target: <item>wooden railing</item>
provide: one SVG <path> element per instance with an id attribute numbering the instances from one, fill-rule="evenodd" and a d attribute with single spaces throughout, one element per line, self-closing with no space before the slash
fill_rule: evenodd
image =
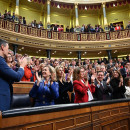
<path id="1" fill-rule="evenodd" d="M 84 103 L 76 104 L 56 105 L 40 107 L 36 107 L 20 109 L 15 109 L 7 111 L 0 112 L 0 129 L 17 130 L 34 130 L 38 129 L 49 130 L 97 130 L 129 130 L 130 128 L 130 100 L 122 99 L 120 100 L 103 101 Z"/>
<path id="2" fill-rule="evenodd" d="M 34 82 L 26 82 L 23 81 L 19 82 L 15 82 L 13 85 L 13 93 L 16 94 L 29 94 L 30 91 L 33 86 Z M 71 96 L 72 92 L 68 92 L 68 94 L 71 102 Z"/>
<path id="3" fill-rule="evenodd" d="M 113 40 L 118 39 L 129 38 L 130 36 L 130 30 L 125 30 L 110 32 L 88 33 L 75 33 L 59 32 L 55 32 L 46 30 L 41 28 L 42 29 L 37 29 L 39 28 L 24 25 L 15 23 L 15 22 L 8 21 L 3 19 L 0 19 L 0 28 L 1 28 L 11 31 L 27 35 L 32 35 L 30 36 L 45 38 L 57 40 L 74 41 L 96 41 Z"/>
<path id="4" fill-rule="evenodd" d="M 0 129 L 17 130 L 34 130 L 38 129 L 49 130 L 98 130 L 129 130 L 130 128 L 130 99 L 117 99 L 119 100 L 115 100 L 101 101 L 84 103 L 55 105 L 50 106 L 36 107 L 26 108 L 14 109 L 6 111 L 0 112 Z M 14 93 L 20 93 L 20 94 L 29 92 L 28 88 L 31 89 L 33 84 L 34 83 L 24 82 L 21 82 L 13 84 L 14 89 Z"/>

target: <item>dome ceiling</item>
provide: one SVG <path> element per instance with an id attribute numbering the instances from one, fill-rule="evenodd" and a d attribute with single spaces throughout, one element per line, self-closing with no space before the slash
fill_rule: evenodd
<path id="1" fill-rule="evenodd" d="M 107 2 L 116 1 L 118 0 L 68 0 L 70 1 L 66 0 L 51 0 L 54 1 L 68 3 L 73 3 L 86 4 L 91 4 L 94 3 L 92 4 L 97 3 L 102 3 Z"/>

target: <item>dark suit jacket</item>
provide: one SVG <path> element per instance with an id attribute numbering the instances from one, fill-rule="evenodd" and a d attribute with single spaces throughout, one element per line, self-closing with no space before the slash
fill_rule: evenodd
<path id="1" fill-rule="evenodd" d="M 58 80 L 59 86 L 59 98 L 55 100 L 55 103 L 58 104 L 65 104 L 70 103 L 70 101 L 69 97 L 68 92 L 72 92 L 73 90 L 73 86 L 71 82 L 67 83 L 69 82 L 64 82 L 63 80 L 63 84 L 59 81 Z"/>
<path id="2" fill-rule="evenodd" d="M 115 78 L 114 78 L 112 79 L 111 79 L 110 83 L 113 89 L 112 99 L 116 99 L 125 98 L 125 97 L 124 93 L 126 92 L 126 90 L 123 82 L 123 86 L 119 87 L 120 80 Z"/>
<path id="3" fill-rule="evenodd" d="M 14 82 L 15 80 L 16 82 L 20 81 L 24 74 L 24 70 L 21 68 L 19 68 L 17 72 L 16 72 L 7 65 L 5 60 L 4 58 L 0 56 L 0 111 L 2 111 L 10 109 L 11 96 L 10 95 L 10 84 Z"/>
<path id="4" fill-rule="evenodd" d="M 103 81 L 103 87 L 98 87 L 97 85 L 97 81 L 95 81 L 95 87 L 96 85 L 95 90 L 94 96 L 95 100 L 107 100 L 111 99 L 111 97 L 110 92 L 111 94 L 113 90 L 111 86 L 106 84 L 106 81 Z"/>
<path id="5" fill-rule="evenodd" d="M 120 71 L 122 75 L 123 79 L 124 78 L 127 76 L 126 70 L 127 69 L 123 68 L 121 69 L 120 70 Z"/>

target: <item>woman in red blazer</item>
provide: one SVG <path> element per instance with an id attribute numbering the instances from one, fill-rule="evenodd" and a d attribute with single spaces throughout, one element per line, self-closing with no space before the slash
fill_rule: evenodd
<path id="1" fill-rule="evenodd" d="M 78 103 L 80 103 L 87 102 L 93 99 L 92 93 L 96 91 L 95 90 L 94 80 L 92 77 L 91 81 L 92 79 L 91 83 L 93 84 L 89 85 L 88 81 L 87 74 L 84 69 L 83 67 L 78 67 L 76 68 L 75 69 L 73 74 L 74 80 L 73 85 L 75 93 L 75 101 L 73 102 Z"/>
<path id="2" fill-rule="evenodd" d="M 31 80 L 32 74 L 31 69 L 31 65 L 32 59 L 29 57 L 27 57 L 27 64 L 24 68 L 24 75 L 21 80 L 22 81 L 26 81 L 30 82 Z"/>

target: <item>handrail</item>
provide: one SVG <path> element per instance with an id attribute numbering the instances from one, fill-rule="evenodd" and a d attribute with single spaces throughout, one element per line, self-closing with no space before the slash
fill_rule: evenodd
<path id="1" fill-rule="evenodd" d="M 88 129 L 92 130 L 99 129 L 129 129 L 130 127 L 130 99 L 117 99 L 119 100 L 114 100 L 102 101 L 74 104 L 65 104 L 48 106 L 36 107 L 28 108 L 16 109 L 0 112 L 0 129 L 41 129 L 50 130 L 77 129 Z"/>
<path id="2" fill-rule="evenodd" d="M 25 25 L 21 24 L 18 24 L 14 22 L 5 20 L 1 18 L 0 19 L 0 28 L 5 29 L 10 31 L 19 33 L 27 35 L 30 35 L 36 37 L 51 39 L 56 40 L 73 41 L 96 41 L 113 40 L 118 39 L 129 38 L 130 36 L 130 30 L 124 30 L 109 32 L 103 32 L 87 33 L 73 33 L 61 32 L 57 32 L 49 31 L 45 29 L 42 28 L 38 29 L 38 28 Z"/>
<path id="3" fill-rule="evenodd" d="M 59 105 L 45 106 L 37 107 L 27 108 L 15 109 L 4 111 L 2 113 L 2 118 L 14 117 L 19 116 L 27 115 L 31 115 L 43 113 L 47 113 L 61 111 L 70 110 L 89 107 L 95 106 L 106 105 L 117 103 L 127 102 L 130 101 L 130 99 L 118 99 L 116 100 L 99 101 L 96 101 L 92 102 L 82 103 L 64 104 Z"/>

